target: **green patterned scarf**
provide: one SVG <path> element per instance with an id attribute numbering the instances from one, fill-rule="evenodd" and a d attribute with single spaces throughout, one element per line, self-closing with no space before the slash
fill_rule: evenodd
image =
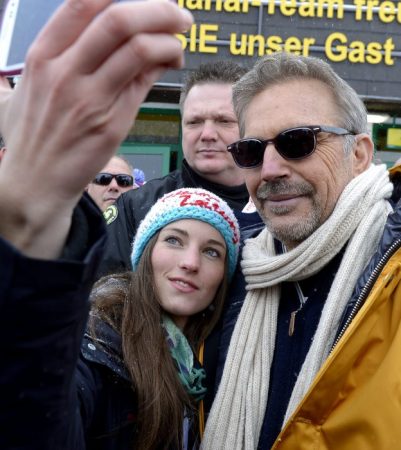
<path id="1" fill-rule="evenodd" d="M 179 378 L 187 393 L 191 395 L 196 401 L 200 401 L 205 396 L 207 389 L 202 385 L 202 381 L 206 378 L 205 370 L 202 368 L 198 368 L 194 367 L 194 357 L 193 352 L 186 338 L 182 332 L 168 316 L 163 315 L 162 320 L 162 325 L 166 333 L 166 340 L 172 357 L 176 364 Z"/>

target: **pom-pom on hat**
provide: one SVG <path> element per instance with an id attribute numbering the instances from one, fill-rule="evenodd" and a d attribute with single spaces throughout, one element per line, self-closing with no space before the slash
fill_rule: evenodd
<path id="1" fill-rule="evenodd" d="M 200 220 L 209 224 L 219 231 L 223 237 L 226 243 L 228 256 L 228 275 L 230 280 L 235 270 L 238 257 L 240 232 L 237 220 L 233 212 L 226 202 L 216 195 L 206 190 L 199 188 L 181 188 L 166 194 L 154 204 L 140 224 L 137 231 L 133 244 L 133 250 L 131 255 L 132 265 L 135 270 L 146 245 L 155 234 L 158 231 L 168 224 L 179 220 L 188 219 Z"/>

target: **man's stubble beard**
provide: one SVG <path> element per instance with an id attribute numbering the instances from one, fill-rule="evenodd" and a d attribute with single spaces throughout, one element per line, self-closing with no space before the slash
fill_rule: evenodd
<path id="1" fill-rule="evenodd" d="M 313 188 L 310 184 L 305 182 L 296 184 L 281 180 L 276 180 L 267 183 L 259 187 L 256 194 L 261 207 L 260 213 L 268 229 L 274 237 L 285 244 L 288 243 L 292 246 L 296 245 L 308 238 L 321 224 L 322 208 L 316 201 Z M 278 195 L 283 194 L 302 195 L 311 200 L 311 208 L 308 215 L 296 218 L 287 223 L 274 224 L 275 220 L 267 217 L 264 211 L 264 203 L 266 198 L 274 194 Z M 292 212 L 294 208 L 284 205 L 270 206 L 270 211 L 275 217 L 284 217 Z"/>

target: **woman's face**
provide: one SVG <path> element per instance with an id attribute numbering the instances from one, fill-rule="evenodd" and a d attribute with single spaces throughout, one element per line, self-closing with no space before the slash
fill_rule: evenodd
<path id="1" fill-rule="evenodd" d="M 152 253 L 151 260 L 156 288 L 162 308 L 166 311 L 180 328 L 184 327 L 189 316 L 193 315 L 205 309 L 211 304 L 224 277 L 226 256 L 226 246 L 224 238 L 214 227 L 202 221 L 190 219 L 185 219 L 168 224 L 160 231 Z"/>

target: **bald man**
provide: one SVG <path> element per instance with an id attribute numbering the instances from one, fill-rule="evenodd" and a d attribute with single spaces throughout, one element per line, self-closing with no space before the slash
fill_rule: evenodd
<path id="1" fill-rule="evenodd" d="M 103 211 L 117 200 L 122 193 L 137 187 L 134 183 L 133 175 L 133 169 L 127 160 L 119 156 L 113 156 L 103 169 L 97 175 L 91 183 L 89 183 L 86 190 L 102 211 Z"/>

